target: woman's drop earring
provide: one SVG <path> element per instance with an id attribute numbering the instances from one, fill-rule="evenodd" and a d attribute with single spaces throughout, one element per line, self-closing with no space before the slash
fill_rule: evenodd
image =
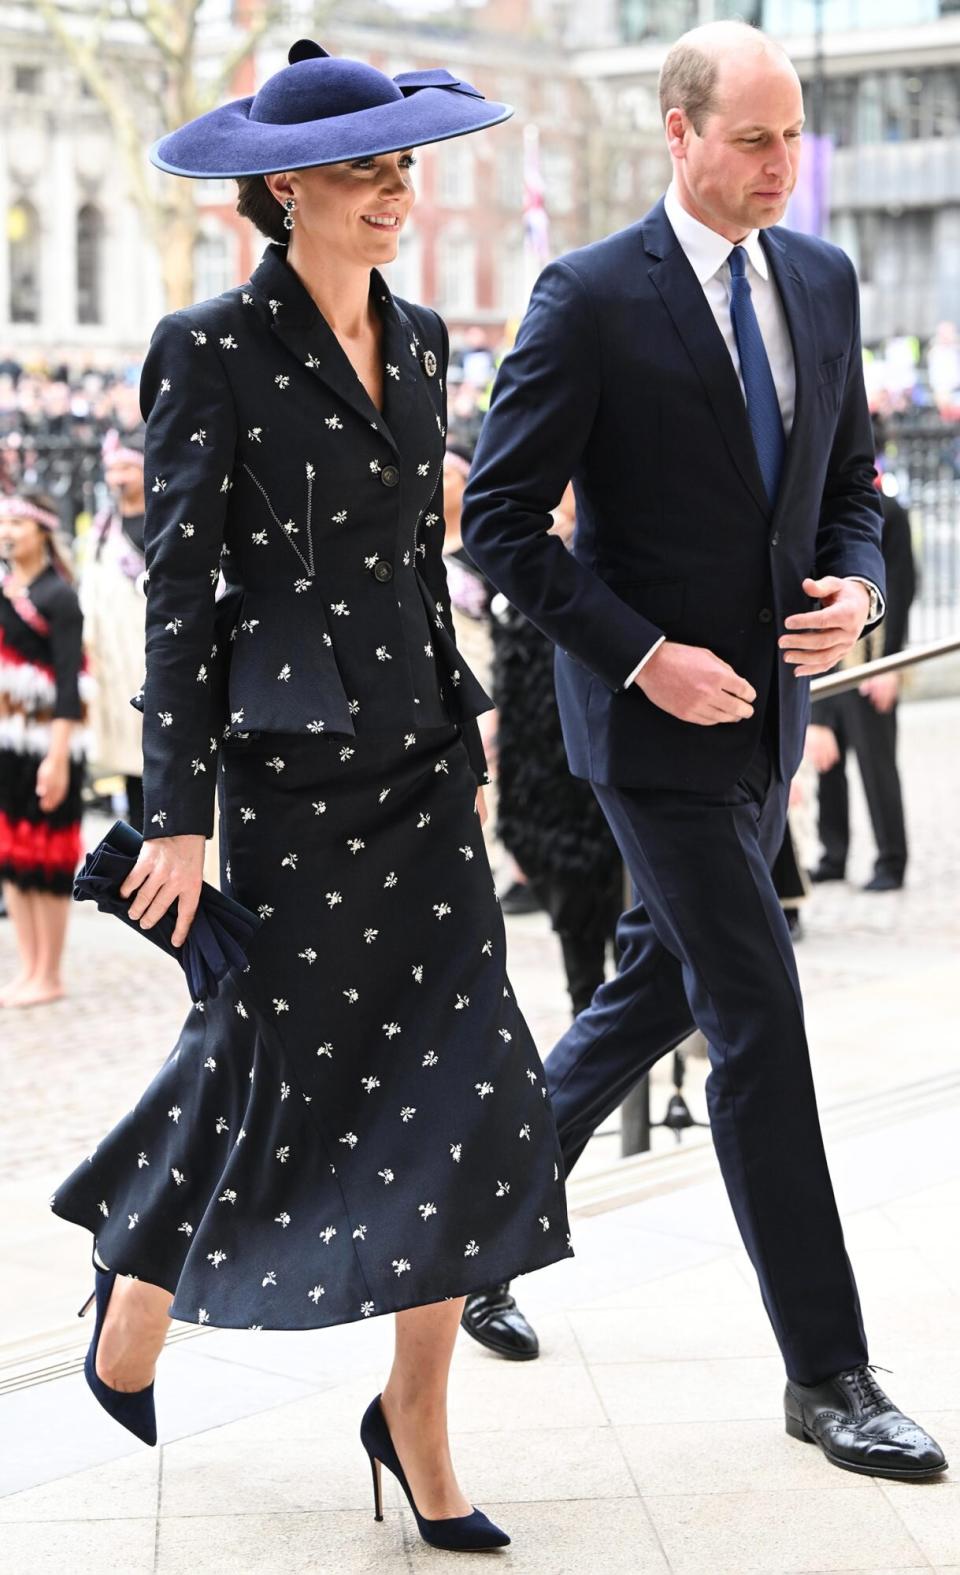
<path id="1" fill-rule="evenodd" d="M 295 199 L 288 197 L 283 204 L 285 215 L 283 222 L 284 228 L 289 231 L 294 230 L 295 221 L 293 217 L 297 205 Z"/>

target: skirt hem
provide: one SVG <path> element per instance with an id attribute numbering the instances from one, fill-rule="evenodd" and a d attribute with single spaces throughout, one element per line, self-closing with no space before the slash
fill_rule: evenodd
<path id="1" fill-rule="evenodd" d="M 518 1268 L 515 1261 L 501 1260 L 492 1269 L 486 1264 L 483 1275 L 442 1294 L 421 1296 L 413 1300 L 398 1298 L 390 1300 L 388 1305 L 375 1304 L 369 1313 L 360 1308 L 354 1313 L 327 1318 L 320 1316 L 320 1305 L 316 1307 L 317 1316 L 301 1323 L 265 1323 L 252 1326 L 248 1323 L 229 1323 L 188 1316 L 181 1311 L 176 1311 L 176 1291 L 161 1285 L 172 1297 L 170 1316 L 176 1321 L 208 1328 L 249 1330 L 268 1330 L 274 1332 L 301 1332 L 343 1325 L 460 1297 L 477 1294 L 494 1286 L 523 1276 L 575 1255 L 572 1246 L 566 1245 L 525 1268 Z M 52 1209 L 57 1217 L 91 1231 L 94 1254 L 107 1269 L 154 1284 L 159 1283 L 143 1265 L 135 1266 L 132 1259 L 124 1261 L 124 1266 L 108 1262 L 99 1253 L 96 1235 L 87 1222 L 73 1214 L 59 1209 Z"/>

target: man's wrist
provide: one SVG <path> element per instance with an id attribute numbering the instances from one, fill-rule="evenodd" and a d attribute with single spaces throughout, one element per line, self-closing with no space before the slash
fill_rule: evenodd
<path id="1" fill-rule="evenodd" d="M 877 586 L 872 582 L 861 576 L 848 576 L 847 578 L 853 583 L 863 586 L 868 595 L 868 605 L 867 614 L 864 621 L 864 626 L 872 625 L 880 619 L 885 610 L 883 599 Z"/>
<path id="2" fill-rule="evenodd" d="M 640 674 L 653 656 L 665 642 L 666 636 L 661 636 L 649 649 L 627 678 L 623 686 L 625 690 L 629 689 L 637 680 Z"/>

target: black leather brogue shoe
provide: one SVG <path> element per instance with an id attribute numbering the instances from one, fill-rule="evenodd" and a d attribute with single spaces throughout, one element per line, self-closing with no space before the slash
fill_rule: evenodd
<path id="1" fill-rule="evenodd" d="M 900 1412 L 878 1384 L 870 1367 L 865 1365 L 840 1374 L 815 1386 L 804 1386 L 788 1379 L 784 1396 L 786 1431 L 791 1437 L 818 1444 L 828 1460 L 835 1466 L 859 1473 L 900 1480 L 924 1480 L 948 1469 L 943 1450 L 917 1423 Z"/>
<path id="2" fill-rule="evenodd" d="M 537 1335 L 518 1306 L 509 1288 L 508 1281 L 467 1297 L 461 1321 L 463 1328 L 483 1346 L 510 1360 L 533 1360 L 539 1355 L 539 1341 Z"/>

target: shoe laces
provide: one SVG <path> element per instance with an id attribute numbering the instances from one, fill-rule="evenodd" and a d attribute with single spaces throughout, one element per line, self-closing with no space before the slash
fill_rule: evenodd
<path id="1" fill-rule="evenodd" d="M 864 1364 L 841 1375 L 841 1379 L 854 1391 L 864 1418 L 890 1409 L 890 1400 L 873 1375 L 879 1371 L 887 1372 L 892 1371 L 872 1364 Z"/>

